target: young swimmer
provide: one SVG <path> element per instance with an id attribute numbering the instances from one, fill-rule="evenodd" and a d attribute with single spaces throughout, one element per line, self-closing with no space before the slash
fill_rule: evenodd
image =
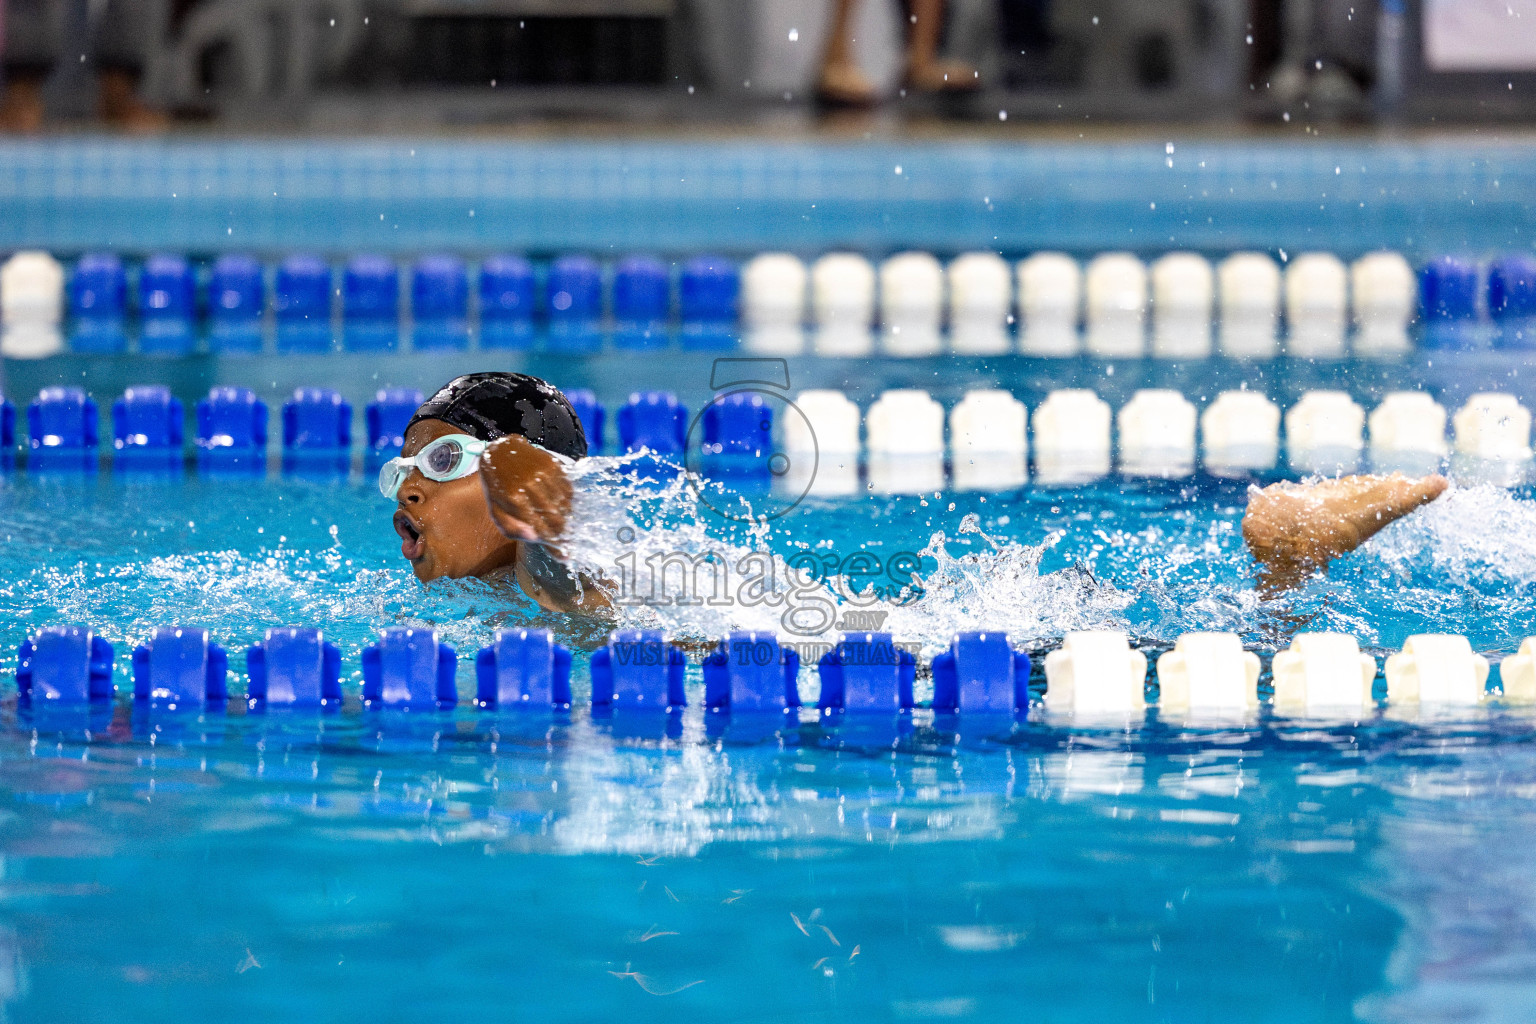
<path id="1" fill-rule="evenodd" d="M 494 372 L 459 376 L 426 401 L 408 424 L 401 457 L 387 462 L 380 475 L 380 490 L 399 504 L 393 522 L 417 579 L 511 576 L 528 596 L 550 611 L 599 615 L 611 607 L 606 593 L 596 580 L 574 578 L 563 564 L 559 545 L 573 491 L 560 461 L 584 458 L 588 445 L 579 419 L 565 396 L 544 380 L 516 373 Z M 1271 595 L 1298 585 L 1393 522 L 1438 497 L 1448 487 L 1445 478 L 1392 476 L 1352 476 L 1315 483 L 1280 483 L 1252 492 L 1242 525 L 1245 541 L 1261 569 L 1261 591 Z"/>
<path id="2" fill-rule="evenodd" d="M 559 461 L 584 458 L 588 448 L 581 422 L 565 396 L 545 381 L 522 374 L 496 372 L 461 375 L 422 404 L 407 426 L 401 455 L 381 468 L 379 484 L 384 495 L 397 501 L 393 524 L 402 541 L 401 550 L 418 579 L 511 577 L 527 595 L 548 610 L 570 613 L 599 613 L 610 606 L 605 592 L 591 581 L 579 581 L 563 566 L 558 545 L 571 503 L 571 485 Z"/>

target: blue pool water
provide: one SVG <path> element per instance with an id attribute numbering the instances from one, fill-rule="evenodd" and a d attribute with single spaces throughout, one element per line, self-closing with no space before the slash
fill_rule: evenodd
<path id="1" fill-rule="evenodd" d="M 696 663 L 681 716 L 595 719 L 587 712 L 589 653 L 610 628 L 544 616 L 518 595 L 484 584 L 418 585 L 400 560 L 386 505 L 366 483 L 0 479 L 0 1018 L 21 1021 L 591 1019 L 780 1021 L 1521 1022 L 1534 1018 L 1536 711 L 1500 703 L 1451 715 L 1384 709 L 1362 721 L 1176 718 L 1154 709 L 1133 721 L 1067 722 L 1035 703 L 1024 723 L 934 715 L 823 722 L 810 710 L 778 728 L 704 713 Z M 75 139 L 0 144 L 0 242 L 73 256 L 88 251 L 281 254 L 587 252 L 936 251 L 1266 250 L 1489 255 L 1530 249 L 1536 154 L 1519 141 L 1189 142 L 1158 137 L 1112 144 L 876 143 L 127 142 Z M 761 533 L 701 509 L 688 491 L 632 494 L 617 481 L 590 479 L 570 546 L 597 568 L 631 555 L 771 552 L 779 564 L 874 555 L 886 626 L 929 658 L 958 628 L 1003 628 L 1038 657 L 1070 629 L 1118 627 L 1153 654 L 1190 629 L 1232 629 L 1265 660 L 1298 629 L 1345 629 L 1379 657 L 1419 631 L 1461 632 L 1495 663 L 1536 630 L 1536 502 L 1529 492 L 1467 486 L 1379 536 L 1293 596 L 1260 603 L 1237 529 L 1246 485 L 1200 477 L 1165 484 L 1110 480 L 1076 489 L 808 501 Z M 1306 388 L 1343 388 L 1369 409 L 1390 389 L 1422 389 L 1453 410 L 1478 390 L 1500 390 L 1536 406 L 1527 356 L 1482 350 L 1343 363 L 975 358 L 789 361 L 794 389 L 840 387 L 863 405 L 884 388 L 923 387 L 948 406 L 967 388 L 1005 386 L 1033 410 L 1051 388 L 1092 386 L 1115 408 L 1140 387 L 1174 387 L 1201 407 L 1221 390 L 1248 385 L 1288 408 Z M 188 406 L 215 384 L 248 386 L 275 409 L 297 386 L 334 387 L 359 409 L 383 386 L 433 387 L 457 373 L 503 367 L 594 390 L 611 409 L 634 388 L 668 388 L 696 411 L 712 392 L 710 358 L 675 352 L 583 356 L 477 352 L 162 358 L 116 355 L 5 362 L 4 394 L 22 405 L 43 386 L 76 384 L 106 405 L 129 384 L 164 383 Z M 576 650 L 572 712 L 378 711 L 360 704 L 360 651 L 383 627 L 429 624 L 458 649 L 460 695 L 469 697 L 473 653 L 502 626 L 545 625 Z M 117 647 L 117 702 L 89 709 L 27 709 L 14 696 L 15 645 L 40 626 L 91 623 Z M 228 708 L 152 712 L 129 701 L 128 649 L 166 623 L 206 626 L 232 656 Z M 244 703 L 244 649 L 281 625 L 319 626 L 341 648 L 346 701 L 335 711 L 251 711 Z M 783 604 L 627 604 L 622 624 L 665 628 L 694 652 L 732 627 L 777 628 Z M 829 600 L 820 584 L 792 597 L 812 610 Z"/>
<path id="2" fill-rule="evenodd" d="M 94 622 L 122 651 L 164 622 L 205 624 L 235 656 L 273 625 L 317 624 L 342 646 L 347 702 L 337 713 L 147 712 L 128 701 L 84 712 L 19 710 L 9 690 L 0 708 L 0 995 L 14 1020 L 407 1019 L 444 1015 L 547 1020 L 698 1019 L 1291 1021 L 1529 1020 L 1531 996 L 1518 982 L 1535 951 L 1528 845 L 1536 771 L 1530 711 L 1495 707 L 1460 719 L 1411 720 L 1390 712 L 1363 723 L 1163 720 L 1073 728 L 1036 708 L 1024 726 L 933 718 L 822 725 L 811 712 L 783 730 L 723 727 L 702 712 L 697 668 L 690 668 L 690 706 L 677 724 L 589 718 L 584 655 L 602 631 L 543 619 L 523 600 L 481 584 L 418 585 L 399 558 L 384 502 L 364 484 L 41 482 L 18 476 L 0 488 L 5 538 L 0 606 L 8 638 L 60 621 Z M 1236 529 L 1244 487 L 1201 478 L 1178 484 L 1105 483 L 1070 491 L 809 501 L 758 539 L 697 512 L 685 488 L 640 502 L 636 545 L 680 549 L 909 552 L 920 557 L 923 595 L 890 611 L 896 633 L 936 650 L 955 628 L 1006 625 L 1018 642 L 1039 648 L 1072 627 L 1117 625 L 1154 649 L 1191 628 L 1235 629 L 1262 652 L 1298 626 L 1346 628 L 1380 649 L 1426 628 L 1462 631 L 1495 656 L 1519 643 L 1536 603 L 1536 502 L 1492 488 L 1466 488 L 1381 536 L 1281 607 L 1259 607 Z M 357 652 L 382 626 L 429 622 L 466 657 L 500 626 L 547 623 L 578 650 L 572 713 L 376 712 L 358 705 Z M 623 554 L 608 509 L 636 496 L 600 471 L 574 531 L 578 557 Z M 625 618 L 703 640 L 762 611 L 642 605 Z"/>

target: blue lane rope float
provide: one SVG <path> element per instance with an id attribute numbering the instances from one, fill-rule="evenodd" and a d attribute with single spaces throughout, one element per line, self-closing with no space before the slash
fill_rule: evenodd
<path id="1" fill-rule="evenodd" d="M 588 455 L 601 454 L 604 450 L 604 431 L 606 419 L 606 411 L 591 389 L 572 389 L 565 392 L 567 398 L 582 424 L 588 447 Z"/>
<path id="2" fill-rule="evenodd" d="M 227 700 L 228 657 L 224 648 L 212 642 L 206 629 L 191 627 L 161 627 L 156 629 L 148 643 L 134 647 L 132 655 L 133 692 L 136 700 L 166 705 L 221 707 Z"/>
<path id="3" fill-rule="evenodd" d="M 479 650 L 476 656 L 476 704 L 491 709 L 568 709 L 572 702 L 570 682 L 571 650 L 553 641 L 550 631 L 541 629 L 497 630 L 492 644 Z"/>
<path id="4" fill-rule="evenodd" d="M 548 351 L 597 352 L 610 339 L 617 350 L 669 347 L 674 335 L 683 349 L 725 350 L 741 345 L 744 306 L 759 321 L 767 304 L 796 310 L 786 328 L 804 328 L 805 296 L 759 294 L 785 282 L 743 274 L 734 259 L 708 254 L 686 258 L 674 276 L 667 262 L 650 255 L 629 256 L 608 267 L 586 253 L 568 253 L 539 268 L 519 254 L 491 254 L 473 268 L 454 253 L 423 256 L 409 267 L 411 344 L 423 351 L 464 349 L 476 321 L 481 349 L 530 349 L 543 329 Z M 198 266 L 178 252 L 154 253 L 132 270 L 116 252 L 94 252 L 81 255 L 53 287 L 66 312 L 69 347 L 77 353 L 122 353 L 131 347 L 135 325 L 139 351 L 170 356 L 193 354 L 204 343 L 215 354 L 255 353 L 264 349 L 268 306 L 278 352 L 332 352 L 334 307 L 340 314 L 342 348 L 356 352 L 396 349 L 406 311 L 400 297 L 400 267 L 388 256 L 360 254 L 347 260 L 336 288 L 332 265 L 318 253 L 290 253 L 269 272 L 259 260 L 240 252 L 217 256 L 200 288 Z M 1530 348 L 1536 298 L 1532 258 L 1522 251 L 1482 259 L 1456 254 L 1435 255 L 1419 264 L 1416 284 L 1401 254 L 1368 253 L 1355 262 L 1350 296 L 1340 282 L 1344 264 L 1328 253 L 1300 253 L 1285 272 L 1286 316 L 1291 332 L 1317 330 L 1301 323 L 1318 302 L 1338 304 L 1335 348 L 1342 354 L 1344 323 L 1353 313 L 1357 354 L 1400 350 L 1414 318 L 1426 349 Z M 988 292 L 986 315 L 1017 308 L 1017 320 L 987 352 L 1017 350 L 1039 355 L 1072 355 L 1093 342 L 1099 307 L 1081 301 L 1085 273 L 1100 274 L 1105 261 L 1052 253 L 1035 253 L 1018 265 L 1017 285 L 996 253 L 966 253 L 940 266 L 936 315 L 942 320 L 948 294 L 950 351 L 974 354 L 977 257 L 999 261 L 998 284 Z M 1221 328 L 1221 350 L 1235 356 L 1275 356 L 1273 342 L 1256 351 L 1230 351 L 1232 322 L 1256 301 L 1256 281 L 1227 265 L 1263 254 L 1239 253 L 1220 261 L 1217 303 L 1202 298 L 1198 329 Z M 1073 281 L 1069 307 L 1047 309 L 1034 297 L 1025 268 L 1044 258 Z M 1145 264 L 1134 258 L 1142 284 L 1127 291 L 1141 311 L 1127 351 L 1143 351 L 1150 300 Z M 1035 337 L 1035 318 L 1056 316 L 1070 336 L 1048 346 Z M 886 328 L 905 305 L 889 294 L 869 308 Z M 1207 267 L 1200 280 L 1212 281 L 1211 259 L 1197 253 L 1173 253 L 1183 263 Z M 1262 304 L 1279 323 L 1278 269 Z M 1319 276 L 1324 261 L 1339 270 Z M 1292 354 L 1317 355 L 1304 345 Z"/>
<path id="5" fill-rule="evenodd" d="M 99 464 L 99 416 L 96 402 L 77 387 L 50 387 L 42 390 L 27 410 L 29 440 L 28 469 L 43 473 L 95 473 Z"/>
<path id="6" fill-rule="evenodd" d="M 890 633 L 858 632 L 849 634 L 820 660 L 821 693 L 817 703 L 823 712 L 898 712 L 914 708 L 913 689 L 916 671 L 915 656 L 895 645 Z"/>
<path id="7" fill-rule="evenodd" d="M 332 305 L 332 271 L 330 265 L 317 254 L 293 254 L 282 260 L 276 270 L 273 300 L 277 350 L 285 352 L 329 352 L 333 347 L 331 315 Z"/>
<path id="8" fill-rule="evenodd" d="M 315 707 L 340 703 L 343 696 L 340 680 L 341 659 L 338 646 L 325 640 L 321 630 L 312 628 L 274 628 L 267 630 L 263 641 L 248 648 L 246 655 L 248 682 L 247 698 L 253 707 L 294 706 Z"/>
<path id="9" fill-rule="evenodd" d="M 112 405 L 114 451 L 113 468 L 115 473 L 138 475 L 180 475 L 184 468 L 184 411 L 182 403 L 172 396 L 168 388 L 153 385 L 128 388 Z"/>
<path id="10" fill-rule="evenodd" d="M 667 348 L 670 342 L 669 325 L 671 310 L 671 282 L 667 266 L 658 259 L 648 256 L 630 256 L 620 261 L 614 270 L 613 285 L 614 346 L 621 349 L 648 350 Z"/>
<path id="11" fill-rule="evenodd" d="M 704 660 L 702 667 L 705 691 L 705 705 L 709 710 L 737 714 L 797 711 L 801 705 L 798 684 L 800 658 L 793 648 L 783 647 L 772 633 L 736 631 L 721 640 L 715 651 Z"/>
<path id="12" fill-rule="evenodd" d="M 210 351 L 217 354 L 252 354 L 260 352 L 264 344 L 263 327 L 267 301 L 265 272 L 261 263 L 252 256 L 237 253 L 221 255 L 212 265 L 208 287 L 208 342 Z"/>
<path id="13" fill-rule="evenodd" d="M 387 707 L 450 707 L 457 703 L 455 649 L 439 640 L 435 630 L 411 627 L 390 627 L 381 632 L 377 641 L 363 648 L 361 659 L 363 677 L 362 698 L 367 703 Z"/>
<path id="14" fill-rule="evenodd" d="M 693 258 L 685 263 L 680 274 L 678 304 L 681 326 L 680 337 L 684 349 L 720 350 L 735 347 L 738 340 L 738 307 L 740 287 L 740 272 L 735 263 L 724 257 L 706 255 Z"/>
<path id="15" fill-rule="evenodd" d="M 1301 633 L 1273 656 L 1270 707 L 1280 716 L 1358 716 L 1386 706 L 1479 707 L 1494 693 L 1514 703 L 1536 703 L 1536 636 L 1500 665 L 1500 686 L 1490 690 L 1492 666 L 1462 635 L 1412 635 L 1382 665 L 1346 633 Z M 1070 632 L 1045 660 L 1045 708 L 1086 721 L 1137 715 L 1155 703 L 1164 714 L 1192 716 L 1257 712 L 1267 701 L 1258 686 L 1261 662 L 1233 633 L 1189 632 L 1155 660 L 1156 691 L 1149 689 L 1148 659 L 1121 632 Z M 701 664 L 707 719 L 738 717 L 749 735 L 781 726 L 800 709 L 798 653 L 769 633 L 734 632 L 723 638 Z M 590 657 L 591 710 L 600 719 L 668 712 L 668 736 L 678 736 L 678 715 L 686 706 L 686 656 L 661 631 L 617 630 Z M 1019 720 L 1029 714 L 1031 657 L 1011 646 L 1004 632 L 960 632 L 932 661 L 933 697 L 926 707 L 939 716 Z M 851 633 L 820 659 L 818 711 L 849 723 L 915 711 L 916 657 L 888 633 Z M 493 643 L 476 652 L 474 705 L 489 710 L 563 711 L 571 708 L 571 653 L 543 629 L 498 630 Z M 274 628 L 246 650 L 246 702 L 251 709 L 336 707 L 343 699 L 340 650 L 316 628 Z M 114 646 L 85 625 L 43 627 L 18 647 L 16 676 L 19 697 L 28 707 L 82 705 L 114 699 Z M 133 697 L 151 707 L 222 709 L 230 697 L 228 656 L 204 628 L 163 625 L 132 652 Z M 378 708 L 447 709 L 457 706 L 457 653 L 429 628 L 389 627 L 361 652 L 362 700 Z"/>
<path id="16" fill-rule="evenodd" d="M 199 473 L 216 477 L 247 477 L 265 475 L 268 434 L 268 407 L 248 388 L 217 386 L 196 404 L 196 454 Z"/>
<path id="17" fill-rule="evenodd" d="M 505 349 L 520 350 L 532 348 L 535 336 L 536 277 L 532 263 L 521 255 L 502 254 L 489 257 L 480 265 L 478 289 L 481 348 L 491 350 Z"/>
<path id="18" fill-rule="evenodd" d="M 1497 328 L 1495 343 L 1500 348 L 1522 350 L 1536 349 L 1536 259 L 1527 254 L 1510 254 L 1494 261 L 1489 268 L 1487 298 L 1489 312 Z"/>
<path id="19" fill-rule="evenodd" d="M 686 706 L 685 681 L 686 659 L 682 650 L 672 645 L 661 631 L 620 630 L 612 633 L 607 643 L 592 654 L 590 662 L 592 685 L 592 707 L 606 711 L 659 711 Z"/>
<path id="20" fill-rule="evenodd" d="M 936 712 L 958 713 L 1022 713 L 1028 711 L 1031 660 L 1027 652 L 1013 650 L 1005 633 L 976 631 L 957 633 L 948 650 L 935 655 L 932 661 L 933 695 L 932 707 Z"/>
<path id="21" fill-rule="evenodd" d="M 336 289 L 331 264 L 319 254 L 293 253 L 276 263 L 269 295 L 266 266 L 249 255 L 230 252 L 214 259 L 200 288 L 198 267 L 179 252 L 152 253 L 134 270 L 115 252 L 91 252 L 78 257 L 67 276 L 59 275 L 70 348 L 79 353 L 122 353 L 133 343 L 130 321 L 136 323 L 139 351 L 172 356 L 197 352 L 205 328 L 208 350 L 221 355 L 261 351 L 269 298 L 279 352 L 333 351 L 332 310 L 339 307 L 343 348 L 360 352 L 395 348 L 403 318 L 399 266 L 387 256 L 361 254 L 348 259 Z M 681 262 L 675 281 L 667 263 L 653 256 L 627 256 L 609 268 L 583 252 L 560 256 L 541 270 L 520 254 L 489 255 L 474 269 L 456 254 L 425 255 L 409 268 L 413 344 L 420 350 L 461 349 L 468 345 L 471 321 L 477 318 L 482 349 L 525 349 L 535 345 L 540 321 L 546 326 L 550 351 L 589 352 L 601 349 L 610 333 L 616 349 L 669 347 L 674 333 L 684 349 L 726 349 L 740 344 L 743 304 L 756 310 L 769 297 L 743 293 L 743 275 L 735 261 L 720 255 L 696 255 Z M 1426 348 L 1528 347 L 1527 325 L 1536 314 L 1531 256 L 1517 251 L 1484 260 L 1454 253 L 1424 259 L 1409 287 Z M 1019 324 L 1000 351 L 1016 348 L 1038 354 L 1075 354 L 1082 339 L 1042 348 L 1031 337 L 1031 320 L 1043 310 L 1031 297 L 1023 267 L 1046 255 L 1075 275 L 1074 296 L 1081 290 L 1084 271 L 1079 259 L 1060 253 L 1036 253 L 1019 265 L 1019 286 L 1006 278 L 994 306 L 1017 309 Z M 941 273 L 940 292 L 953 292 L 948 327 L 961 334 L 969 332 L 975 258 L 993 253 L 958 255 Z M 1341 268 L 1338 259 L 1326 253 L 1300 253 L 1286 272 L 1287 320 L 1311 308 L 1304 289 L 1320 287 L 1321 278 L 1299 271 L 1324 259 Z M 1369 290 L 1348 298 L 1361 331 L 1355 350 L 1374 353 L 1378 343 L 1364 338 L 1381 307 L 1377 275 Z M 1241 312 L 1250 294 L 1228 296 L 1228 264 L 1221 261 L 1221 300 L 1203 316 L 1205 328 L 1220 325 L 1226 352 L 1227 317 Z M 1096 324 L 1096 307 L 1084 309 L 1079 295 L 1065 312 L 1069 331 Z M 1143 286 L 1134 292 L 1144 321 L 1151 298 Z M 901 302 L 880 302 L 885 326 Z M 974 352 L 971 341 L 951 339 L 951 351 Z M 1407 268 L 1399 254 L 1380 251 L 1355 264 L 1385 256 Z M 803 294 L 785 307 L 799 309 L 796 326 L 804 314 Z M 1174 253 L 1179 259 L 1211 262 L 1197 253 Z M 1233 355 L 1274 355 L 1273 344 L 1261 352 L 1228 352 Z M 605 277 L 611 269 L 611 302 L 605 303 Z"/>
<path id="22" fill-rule="evenodd" d="M 9 471 L 14 468 L 16 439 L 15 432 L 15 421 L 16 413 L 15 406 L 4 395 L 0 395 L 0 471 Z"/>
<path id="23" fill-rule="evenodd" d="M 283 407 L 283 471 L 299 475 L 325 477 L 346 475 L 350 468 L 351 450 L 352 406 L 333 390 L 316 388 L 297 388 Z"/>
<path id="24" fill-rule="evenodd" d="M 115 692 L 112 676 L 115 653 L 113 645 L 86 626 L 53 626 L 42 629 L 34 637 L 20 644 L 17 656 L 16 680 L 20 699 L 35 706 L 48 703 L 75 704 L 111 700 Z"/>
<path id="25" fill-rule="evenodd" d="M 376 254 L 359 254 L 348 261 L 343 271 L 342 298 L 343 332 L 343 347 L 349 351 L 386 352 L 398 349 L 400 330 L 399 301 L 400 284 L 398 270 L 393 260 Z"/>
<path id="26" fill-rule="evenodd" d="M 76 264 L 68 288 L 68 309 L 71 319 L 70 346 L 75 352 L 92 353 L 119 353 L 127 349 L 127 275 L 121 259 L 114 253 L 90 253 L 81 257 Z"/>
<path id="27" fill-rule="evenodd" d="M 145 354 L 180 356 L 191 354 L 197 347 L 197 332 L 196 285 L 192 268 L 185 258 L 177 254 L 166 253 L 151 255 L 141 268 L 138 280 L 138 302 L 140 319 L 139 348 Z"/>
<path id="28" fill-rule="evenodd" d="M 549 268 L 545 288 L 545 310 L 548 321 L 547 347 L 552 351 L 578 353 L 598 351 L 602 344 L 602 270 L 598 262 L 586 255 L 573 254 L 557 258 Z"/>
<path id="29" fill-rule="evenodd" d="M 423 401 L 423 392 L 412 388 L 392 388 L 377 390 L 374 401 L 365 406 L 366 441 L 365 458 L 365 471 L 376 472 L 384 462 L 400 454 L 404 441 L 404 435 L 410 420 Z"/>
<path id="30" fill-rule="evenodd" d="M 414 265 L 411 276 L 412 316 L 412 345 L 418 351 L 448 351 L 465 349 L 469 343 L 468 272 L 464 261 L 454 255 L 441 254 L 424 257 Z"/>

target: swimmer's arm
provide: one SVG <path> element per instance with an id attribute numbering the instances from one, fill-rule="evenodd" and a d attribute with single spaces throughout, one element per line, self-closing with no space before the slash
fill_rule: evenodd
<path id="1" fill-rule="evenodd" d="M 514 570 L 520 588 L 543 607 L 556 612 L 600 615 L 612 607 L 600 582 L 583 577 L 579 580 L 566 568 L 557 540 L 562 536 L 571 506 L 572 492 L 571 482 L 554 456 L 519 436 L 508 436 L 493 442 L 482 456 L 480 474 L 492 521 L 504 535 L 518 541 Z"/>
<path id="2" fill-rule="evenodd" d="M 1260 589 L 1273 593 L 1293 588 L 1309 577 L 1326 570 L 1330 561 L 1355 549 L 1381 529 L 1440 496 L 1449 484 L 1439 474 L 1415 479 L 1396 473 L 1390 475 L 1350 476 L 1308 484 L 1287 482 L 1250 490 L 1249 503 L 1242 522 L 1243 536 L 1251 553 L 1261 566 Z"/>
<path id="3" fill-rule="evenodd" d="M 522 590 L 546 610 L 565 613 L 607 617 L 612 609 L 607 590 L 588 574 L 575 575 L 561 562 L 549 546 L 521 541 L 515 569 L 516 578 Z"/>

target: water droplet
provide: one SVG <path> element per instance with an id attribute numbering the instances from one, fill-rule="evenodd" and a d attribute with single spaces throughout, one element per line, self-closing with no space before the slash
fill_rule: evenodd
<path id="1" fill-rule="evenodd" d="M 1006 121 L 1008 116 L 1007 111 L 1005 110 L 1000 110 L 998 113 L 998 119 L 1001 121 Z"/>
<path id="2" fill-rule="evenodd" d="M 788 40 L 791 42 L 797 42 L 799 38 L 799 33 L 797 28 L 791 28 L 788 33 Z"/>

